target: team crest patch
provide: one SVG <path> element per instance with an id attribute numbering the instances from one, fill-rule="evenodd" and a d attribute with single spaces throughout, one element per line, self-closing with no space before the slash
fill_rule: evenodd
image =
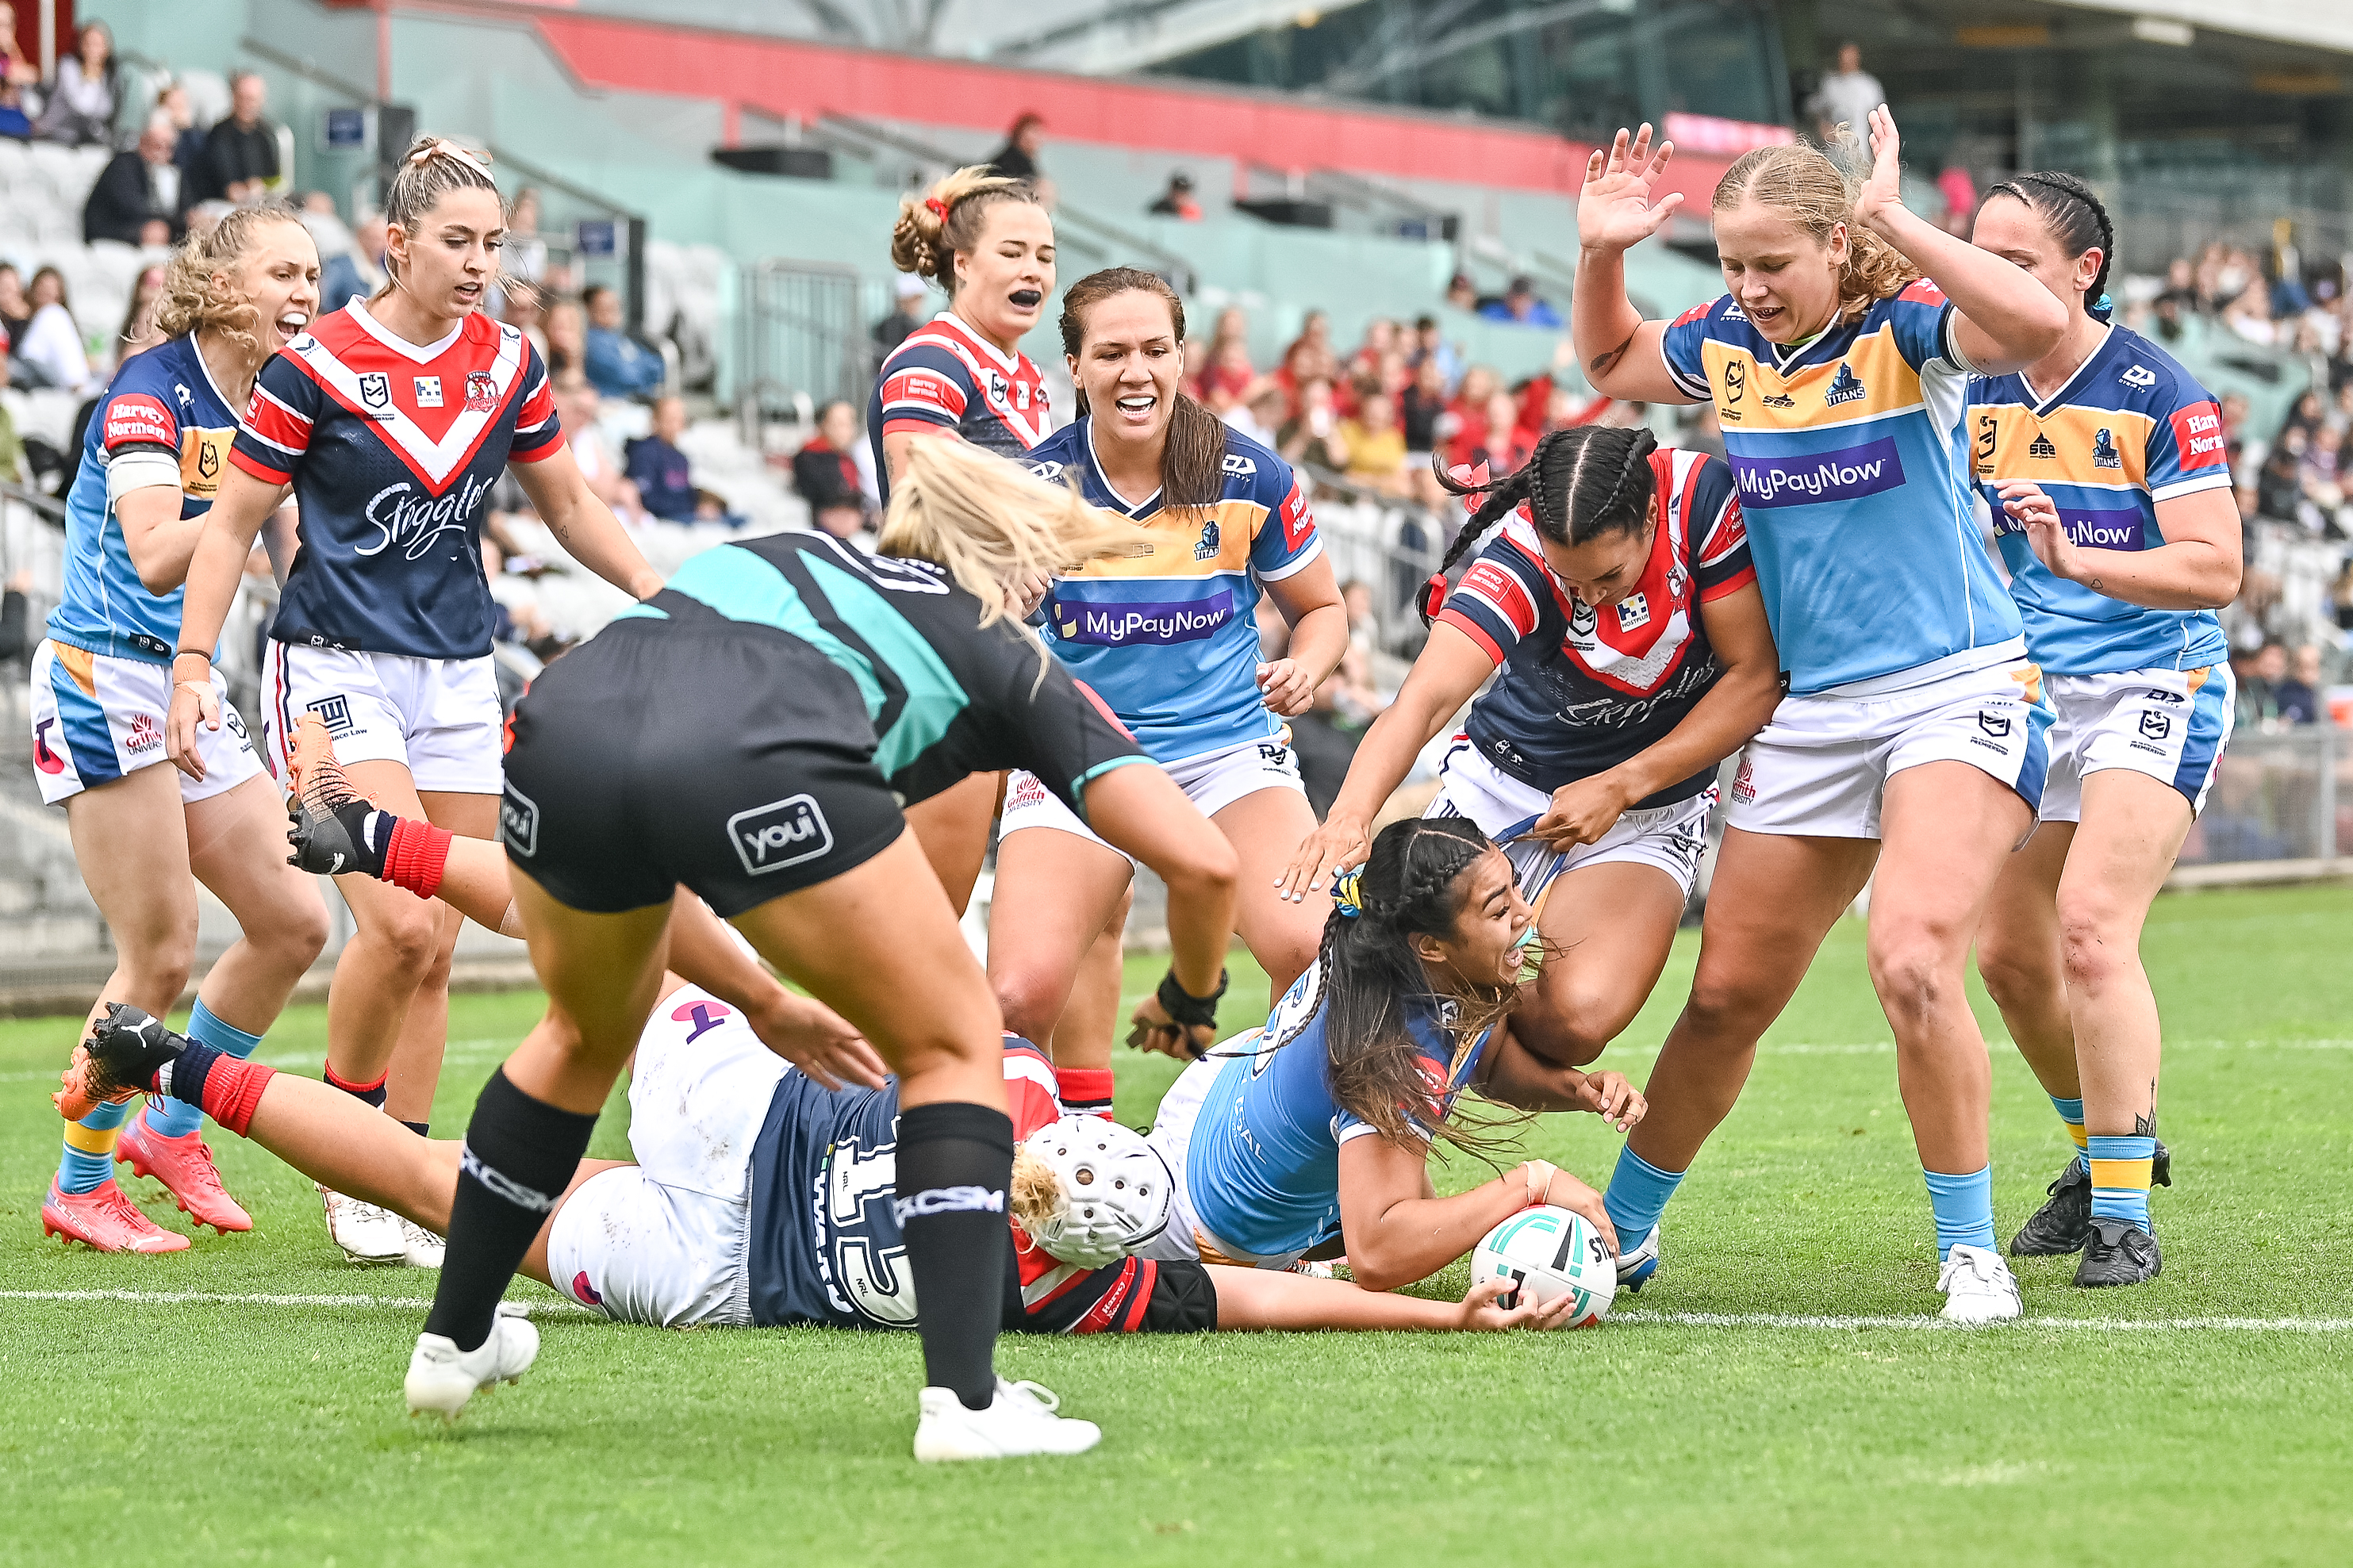
<path id="1" fill-rule="evenodd" d="M 2010 737 L 2014 721 L 2007 715 L 1995 713 L 1980 710 L 1976 717 L 1978 727 L 1987 736 L 1999 740 Z"/>
<path id="2" fill-rule="evenodd" d="M 306 703 L 306 710 L 318 714 L 331 736 L 340 739 L 355 732 L 356 727 L 349 712 L 347 695 L 336 694 Z"/>
<path id="3" fill-rule="evenodd" d="M 2171 721 L 2170 714 L 2144 710 L 2138 720 L 2138 730 L 2144 737 L 2152 741 L 2164 741 L 2169 736 Z"/>
<path id="4" fill-rule="evenodd" d="M 486 372 L 470 372 L 466 377 L 466 411 L 487 413 L 494 411 L 497 400 L 496 384 L 492 375 Z"/>
<path id="5" fill-rule="evenodd" d="M 2102 427 L 2095 432 L 2093 458 L 2094 468 L 2115 469 L 2121 468 L 2121 456 L 2116 448 L 2111 429 Z"/>
<path id="6" fill-rule="evenodd" d="M 428 376 L 420 375 L 413 378 L 413 389 L 417 405 L 420 409 L 428 408 L 438 409 L 445 406 L 441 378 L 438 375 Z"/>
<path id="7" fill-rule="evenodd" d="M 1825 393 L 1825 404 L 1835 406 L 1861 399 L 1867 395 L 1867 388 L 1854 373 L 1851 365 L 1842 361 L 1834 375 L 1831 385 Z"/>
<path id="8" fill-rule="evenodd" d="M 362 402 L 368 408 L 380 412 L 389 408 L 391 401 L 388 375 L 385 373 L 370 372 L 361 374 L 357 381 Z"/>
<path id="9" fill-rule="evenodd" d="M 1745 398 L 1746 391 L 1746 371 L 1743 364 L 1736 361 L 1725 364 L 1723 371 L 1724 395 L 1718 408 L 1719 418 L 1738 421 L 1744 416 L 1738 406 Z"/>
<path id="10" fill-rule="evenodd" d="M 1218 555 L 1220 550 L 1220 525 L 1214 518 L 1204 524 L 1199 540 L 1195 548 L 1194 554 L 1197 561 L 1211 559 Z"/>

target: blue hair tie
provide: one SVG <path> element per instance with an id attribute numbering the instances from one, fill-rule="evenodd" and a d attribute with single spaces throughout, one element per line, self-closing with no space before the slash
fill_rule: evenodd
<path id="1" fill-rule="evenodd" d="M 1363 913 L 1361 900 L 1361 878 L 1363 868 L 1359 867 L 1342 872 L 1336 877 L 1331 891 L 1331 896 L 1339 913 L 1345 918 L 1355 919 Z"/>
<path id="2" fill-rule="evenodd" d="M 2089 307 L 2087 313 L 2103 321 L 2108 321 L 2113 314 L 2115 308 L 2112 297 L 2104 291 L 2098 300 Z"/>

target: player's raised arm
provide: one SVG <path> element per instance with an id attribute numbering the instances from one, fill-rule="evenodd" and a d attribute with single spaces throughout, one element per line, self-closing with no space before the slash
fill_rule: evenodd
<path id="1" fill-rule="evenodd" d="M 1660 349 L 1664 322 L 1646 321 L 1625 292 L 1624 250 L 1656 233 L 1683 201 L 1672 192 L 1654 202 L 1652 195 L 1672 158 L 1672 143 L 1662 139 L 1653 147 L 1648 123 L 1631 135 L 1620 128 L 1609 148 L 1592 153 L 1577 204 L 1580 245 L 1571 316 L 1572 340 L 1588 381 L 1599 391 L 1627 400 L 1683 404 L 1697 401 L 1669 376 Z"/>

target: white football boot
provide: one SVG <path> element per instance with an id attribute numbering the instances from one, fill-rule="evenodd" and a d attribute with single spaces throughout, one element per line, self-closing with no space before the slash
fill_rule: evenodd
<path id="1" fill-rule="evenodd" d="M 1655 1223 L 1640 1247 L 1620 1255 L 1616 1260 L 1617 1288 L 1623 1292 L 1639 1293 L 1646 1283 L 1656 1276 L 1662 1263 L 1661 1223 Z"/>
<path id="2" fill-rule="evenodd" d="M 407 1258 L 407 1246 L 399 1216 L 377 1205 L 339 1193 L 322 1184 L 316 1184 L 323 1205 L 330 1237 L 353 1263 L 369 1265 L 404 1263 Z"/>
<path id="3" fill-rule="evenodd" d="M 438 1269 L 443 1266 L 446 1244 L 442 1237 L 402 1216 L 394 1216 L 400 1227 L 404 1244 L 404 1262 L 413 1268 Z"/>
<path id="4" fill-rule="evenodd" d="M 1013 1383 L 998 1378 L 992 1405 L 979 1412 L 966 1409 L 954 1390 L 926 1386 L 919 1394 L 920 1419 L 913 1450 L 917 1460 L 928 1462 L 1082 1453 L 1096 1445 L 1102 1434 L 1094 1423 L 1058 1416 L 1059 1399 L 1051 1391 L 1031 1382 Z"/>
<path id="5" fill-rule="evenodd" d="M 527 1318 L 502 1313 L 495 1319 L 491 1335 L 475 1351 L 462 1352 L 446 1336 L 424 1332 L 418 1336 L 404 1386 L 409 1415 L 438 1414 L 447 1422 L 456 1420 L 476 1391 L 501 1382 L 513 1384 L 533 1364 L 540 1343 L 537 1331 Z"/>
<path id="6" fill-rule="evenodd" d="M 1948 1298 L 1939 1316 L 1953 1322 L 1972 1325 L 2016 1320 L 2022 1315 L 2022 1304 L 2017 1282 L 1999 1252 L 1962 1243 L 1952 1247 L 1940 1269 L 1937 1286 Z"/>

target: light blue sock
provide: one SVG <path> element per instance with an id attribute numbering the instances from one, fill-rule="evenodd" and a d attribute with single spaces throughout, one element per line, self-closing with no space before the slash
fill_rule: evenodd
<path id="1" fill-rule="evenodd" d="M 1992 1215 L 1990 1163 L 1968 1174 L 1949 1174 L 1923 1169 L 1931 1199 L 1941 1261 L 1956 1245 L 1972 1245 L 1990 1251 L 1995 1249 Z"/>
<path id="2" fill-rule="evenodd" d="M 1685 1175 L 1682 1172 L 1666 1172 L 1652 1165 L 1627 1147 L 1620 1152 L 1604 1196 L 1604 1206 L 1619 1237 L 1621 1256 L 1641 1247 L 1655 1227 L 1666 1205 Z"/>
<path id="3" fill-rule="evenodd" d="M 227 1024 L 210 1012 L 200 998 L 195 1001 L 185 1034 L 187 1037 L 241 1059 L 250 1057 L 261 1038 Z M 180 1137 L 197 1131 L 202 1123 L 201 1108 L 175 1100 L 158 1096 L 150 1099 L 146 1113 L 147 1127 L 163 1136 Z"/>
<path id="4" fill-rule="evenodd" d="M 2086 1141 L 2084 1104 L 2080 1098 L 2070 1099 L 2050 1096 L 2051 1102 L 2063 1121 L 2076 1150 L 2076 1169 L 2087 1169 L 2085 1153 Z"/>
<path id="5" fill-rule="evenodd" d="M 2147 1205 L 2156 1141 L 2153 1136 L 2092 1136 L 2089 1140 L 2088 1157 L 2092 1176 L 2092 1218 L 2126 1221 L 2154 1235 Z"/>
<path id="6" fill-rule="evenodd" d="M 100 1103 L 89 1115 L 67 1128 L 57 1181 L 61 1194 L 77 1194 L 93 1192 L 111 1178 L 114 1161 L 112 1152 L 117 1131 L 132 1110 L 130 1102 L 115 1104 Z"/>

